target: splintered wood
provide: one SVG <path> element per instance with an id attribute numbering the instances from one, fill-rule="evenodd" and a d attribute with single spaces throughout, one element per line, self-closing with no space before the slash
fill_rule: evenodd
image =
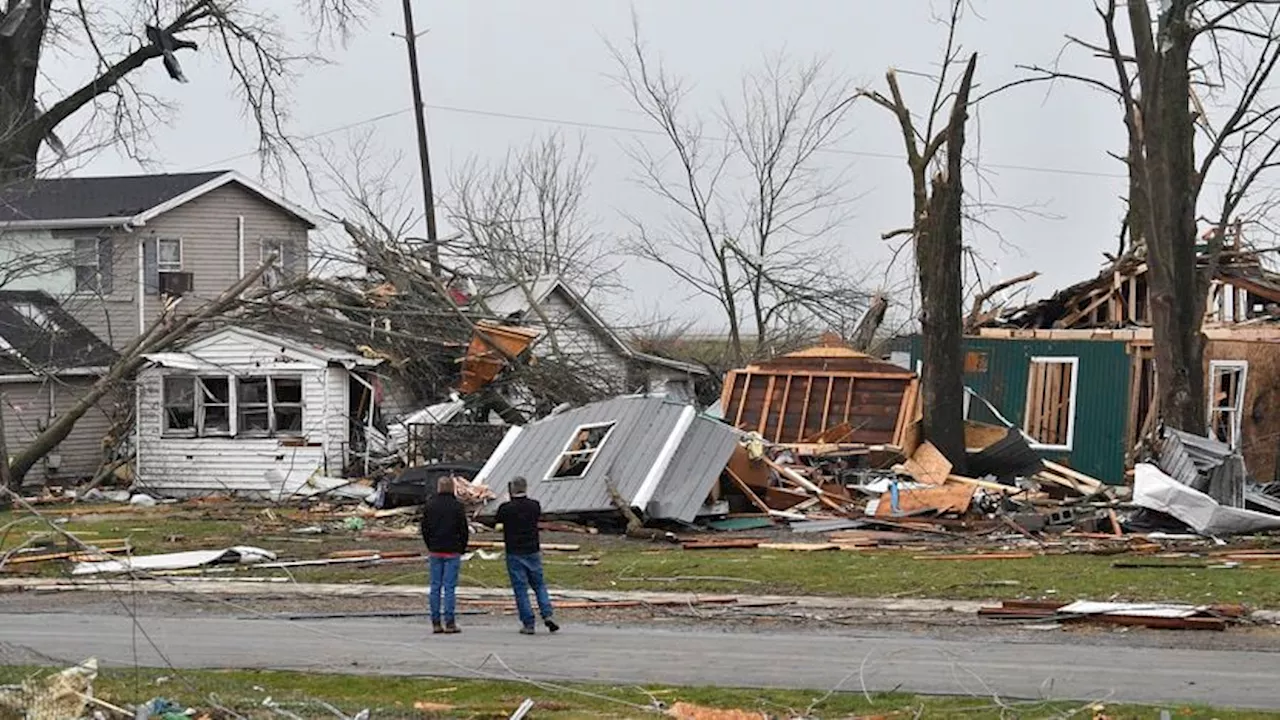
<path id="1" fill-rule="evenodd" d="M 926 441 L 918 447 L 916 451 L 904 464 L 905 471 L 920 482 L 932 485 L 943 485 L 951 473 L 953 465 L 931 442 Z"/>
<path id="2" fill-rule="evenodd" d="M 898 491 L 896 513 L 893 504 L 892 493 L 886 492 L 878 501 L 875 511 L 875 517 L 890 517 L 914 514 L 925 511 L 944 513 L 953 512 L 957 514 L 965 514 L 971 503 L 975 488 L 969 485 L 956 483 L 935 487 Z"/>

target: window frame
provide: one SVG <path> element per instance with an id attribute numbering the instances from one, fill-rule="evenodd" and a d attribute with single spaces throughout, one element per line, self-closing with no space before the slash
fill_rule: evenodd
<path id="1" fill-rule="evenodd" d="M 71 261 L 73 292 L 82 295 L 104 295 L 112 293 L 111 262 L 104 266 L 103 261 L 105 252 L 103 248 L 113 248 L 110 238 L 95 236 L 80 236 L 72 238 Z M 93 286 L 83 286 L 81 282 L 80 268 L 92 268 Z M 93 242 L 92 263 L 81 263 L 82 257 L 88 258 L 89 253 L 81 253 L 80 244 Z"/>
<path id="2" fill-rule="evenodd" d="M 305 435 L 305 382 L 302 375 L 274 375 L 269 377 L 270 424 L 272 436 L 295 437 L 301 437 Z M 276 386 L 280 380 L 296 381 L 298 385 L 298 402 L 282 402 L 278 400 L 278 390 Z M 281 407 L 292 409 L 296 408 L 299 418 L 299 430 L 280 430 L 278 412 Z"/>
<path id="3" fill-rule="evenodd" d="M 300 251 L 295 240 L 273 237 L 261 237 L 259 244 L 259 263 L 265 262 L 269 255 L 276 254 L 275 260 L 262 276 L 262 284 L 269 288 L 278 287 L 304 274 L 298 267 L 290 268 L 286 261 L 287 254 L 286 249 L 291 251 L 295 266 L 302 263 Z"/>
<path id="4" fill-rule="evenodd" d="M 306 401 L 305 397 L 306 379 L 304 375 L 295 373 L 241 376 L 214 374 L 171 373 L 162 375 L 160 385 L 161 438 L 243 438 L 306 437 Z M 192 389 L 192 428 L 169 428 L 169 383 L 175 381 L 190 381 Z M 240 400 L 240 388 L 246 381 L 264 381 L 267 389 L 267 403 L 245 403 Z M 267 414 L 267 430 L 245 430 L 240 414 L 246 405 L 256 409 L 260 408 Z M 301 427 L 297 430 L 280 430 L 276 413 L 277 409 L 297 410 Z M 296 381 L 299 389 L 297 402 L 277 402 L 277 384 L 282 381 Z M 212 430 L 208 429 L 208 412 L 209 408 L 226 408 L 228 426 Z M 219 403 L 205 384 L 209 381 L 226 382 L 227 400 Z"/>
<path id="5" fill-rule="evenodd" d="M 163 374 L 161 378 L 161 437 L 187 438 L 199 436 L 199 394 L 198 377 L 193 375 L 179 374 Z M 170 382 L 175 383 L 187 382 L 191 391 L 190 400 L 191 424 L 190 428 L 170 428 L 169 408 L 174 405 L 170 401 Z"/>
<path id="6" fill-rule="evenodd" d="M 184 245 L 182 237 L 158 237 L 155 239 L 156 245 L 156 269 L 157 274 L 182 272 L 184 261 Z M 178 251 L 178 257 L 175 268 L 173 262 L 166 262 L 163 258 L 162 247 L 167 243 L 172 243 L 176 244 Z"/>
<path id="7" fill-rule="evenodd" d="M 236 436 L 249 438 L 302 437 L 306 436 L 306 427 L 305 376 L 294 373 L 250 375 L 236 377 L 235 398 Z M 266 403 L 244 403 L 240 396 L 240 388 L 245 382 L 264 381 L 266 388 Z M 297 430 L 280 430 L 276 412 L 279 406 L 298 409 L 301 427 Z M 255 411 L 264 411 L 267 417 L 267 426 L 265 430 L 254 429 L 249 431 L 241 420 L 247 404 Z M 299 398 L 297 402 L 280 403 L 277 399 L 277 383 L 282 380 L 290 380 L 298 382 Z"/>
<path id="8" fill-rule="evenodd" d="M 1025 390 L 1026 400 L 1020 430 L 1029 440 L 1030 445 L 1034 450 L 1072 452 L 1074 448 L 1079 381 L 1079 356 L 1033 356 L 1028 359 L 1028 372 Z M 1032 367 L 1037 363 L 1041 364 L 1070 366 L 1070 391 L 1068 397 L 1068 414 L 1065 444 L 1048 444 L 1040 442 L 1029 427 L 1034 399 L 1030 392 L 1032 377 Z"/>
<path id="9" fill-rule="evenodd" d="M 580 480 L 587 476 L 599 457 L 601 451 L 607 444 L 617 426 L 616 420 L 588 423 L 576 426 L 544 475 L 545 480 L 554 482 Z M 568 455 L 586 453 L 591 452 L 589 460 L 581 473 L 571 476 L 556 476 L 557 469 L 561 466 Z M 570 450 L 581 432 L 598 428 L 609 428 L 596 447 L 590 450 Z"/>
<path id="10" fill-rule="evenodd" d="M 1245 360 L 1210 360 L 1208 373 L 1206 427 L 1215 439 L 1225 443 L 1233 450 L 1239 450 L 1242 439 L 1242 424 L 1247 390 L 1249 363 Z M 1219 370 L 1239 371 L 1239 381 L 1235 407 L 1218 406 L 1215 398 L 1216 378 Z M 1218 438 L 1213 421 L 1215 412 L 1230 413 L 1232 418 L 1228 439 Z"/>

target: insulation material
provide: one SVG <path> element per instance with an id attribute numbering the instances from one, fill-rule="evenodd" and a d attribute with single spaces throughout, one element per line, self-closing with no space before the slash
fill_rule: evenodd
<path id="1" fill-rule="evenodd" d="M 1143 463 L 1135 466 L 1135 475 L 1133 501 L 1138 506 L 1167 514 L 1186 524 L 1200 534 L 1211 536 L 1241 534 L 1280 529 L 1280 516 L 1272 515 L 1249 510 L 1224 507 L 1208 495 L 1178 482 L 1153 465 Z"/>

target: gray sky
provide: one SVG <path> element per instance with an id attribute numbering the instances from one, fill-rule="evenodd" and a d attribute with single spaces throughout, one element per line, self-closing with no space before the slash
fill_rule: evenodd
<path id="1" fill-rule="evenodd" d="M 649 212 L 658 206 L 630 181 L 634 166 L 621 148 L 640 137 L 624 128 L 649 128 L 607 76 L 614 68 L 604 40 L 626 41 L 633 4 L 617 0 L 468 0 L 464 2 L 417 0 L 417 23 L 430 31 L 421 41 L 420 55 L 437 187 L 444 186 L 449 171 L 471 157 L 499 159 L 512 147 L 555 129 L 583 139 L 596 164 L 589 205 L 604 232 L 626 232 L 620 211 Z M 996 210 L 987 218 L 1004 237 L 981 231 L 969 239 L 993 266 L 983 270 L 990 279 L 1041 270 L 1037 291 L 1047 291 L 1097 272 L 1103 251 L 1115 249 L 1124 183 L 1121 164 L 1106 155 L 1124 142 L 1119 108 L 1102 95 L 1074 86 L 1019 88 L 989 101 L 977 112 L 969 137 L 979 143 L 986 182 L 972 189 L 993 205 L 1037 208 L 1031 215 Z M 928 72 L 939 60 L 945 29 L 931 20 L 946 4 L 940 0 L 635 0 L 644 39 L 670 70 L 694 81 L 697 106 L 711 121 L 719 95 L 735 93 L 743 73 L 768 55 L 783 52 L 797 60 L 820 56 L 857 84 L 881 87 L 888 66 Z M 403 41 L 391 36 L 402 27 L 398 4 L 383 0 L 387 7 L 326 67 L 313 69 L 300 79 L 293 95 L 294 132 L 342 143 L 344 126 L 375 130 L 380 149 L 405 154 L 402 180 L 416 192 L 414 135 Z M 157 130 L 155 155 L 169 171 L 230 167 L 257 175 L 253 132 L 230 93 L 227 68 L 193 56 L 183 60 L 190 84 L 169 83 L 158 63 L 144 69 L 146 86 L 175 101 L 182 109 L 172 127 Z M 852 265 L 884 263 L 889 253 L 880 233 L 909 223 L 910 188 L 894 123 L 885 111 L 865 103 L 852 112 L 853 132 L 829 162 L 852 163 L 853 218 L 835 237 Z M 988 89 L 1020 76 L 1017 63 L 1053 64 L 1067 33 L 1093 38 L 1099 29 L 1089 0 L 977 0 L 960 33 L 965 48 L 980 53 L 978 79 Z M 606 299 L 611 314 L 634 316 L 658 310 L 696 319 L 706 317 L 706 303 L 692 302 L 670 276 L 651 266 L 628 261 L 622 279 L 632 292 Z M 132 162 L 106 154 L 84 168 L 94 174 L 137 172 Z M 928 103 L 927 82 L 906 80 L 916 106 Z M 1076 53 L 1073 67 L 1104 74 L 1108 68 Z M 316 205 L 294 177 L 291 197 Z M 70 85 L 76 75 L 59 73 L 59 81 Z M 289 18 L 288 26 L 305 27 L 302 18 Z"/>

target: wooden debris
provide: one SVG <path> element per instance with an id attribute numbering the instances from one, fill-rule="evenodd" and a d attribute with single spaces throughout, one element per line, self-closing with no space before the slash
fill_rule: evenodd
<path id="1" fill-rule="evenodd" d="M 990 553 L 960 554 L 937 554 L 912 556 L 914 560 L 938 560 L 961 561 L 1006 560 L 1013 559 L 1031 559 L 1037 557 L 1036 553 L 1024 552 L 992 552 Z"/>
<path id="2" fill-rule="evenodd" d="M 833 543 L 762 543 L 757 546 L 762 550 L 771 550 L 801 552 L 813 552 L 839 550 L 841 545 Z"/>
<path id="3" fill-rule="evenodd" d="M 491 541 L 471 540 L 468 544 L 468 550 L 486 549 L 491 550 L 501 550 L 505 548 L 503 541 Z M 540 546 L 542 551 L 563 552 L 580 552 L 581 546 L 576 544 L 544 543 Z"/>
<path id="4" fill-rule="evenodd" d="M 696 705 L 683 702 L 676 702 L 666 713 L 677 720 L 768 720 L 768 716 L 762 712 L 757 712 L 731 709 L 727 710 Z"/>
<path id="5" fill-rule="evenodd" d="M 764 541 L 759 538 L 701 538 L 687 540 L 680 543 L 683 550 L 729 549 L 755 549 Z"/>
<path id="6" fill-rule="evenodd" d="M 963 515 L 968 509 L 974 493 L 974 487 L 964 484 L 950 483 L 942 486 L 918 489 L 902 490 L 898 492 L 897 511 L 898 515 L 908 515 L 923 511 L 931 511 L 940 513 L 953 512 Z M 894 517 L 891 492 L 886 492 L 880 498 L 874 514 L 877 517 Z"/>
<path id="7" fill-rule="evenodd" d="M 916 451 L 903 465 L 906 472 L 920 482 L 931 485 L 943 485 L 951 473 L 953 465 L 931 442 L 925 441 L 918 447 Z"/>

